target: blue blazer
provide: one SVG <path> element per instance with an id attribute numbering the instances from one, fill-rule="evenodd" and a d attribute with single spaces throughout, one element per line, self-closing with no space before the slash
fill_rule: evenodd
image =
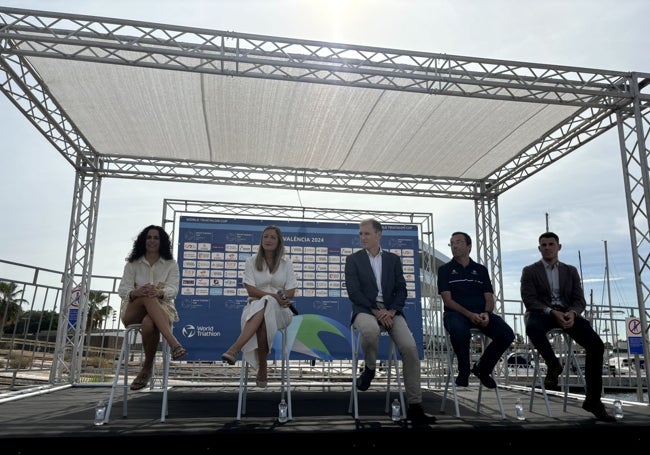
<path id="1" fill-rule="evenodd" d="M 352 308 L 352 323 L 357 314 L 362 313 L 372 314 L 371 309 L 378 309 L 376 302 L 377 296 L 379 292 L 367 252 L 364 248 L 346 257 L 345 272 L 345 279 L 347 292 Z M 384 305 L 387 309 L 393 310 L 398 314 L 402 314 L 407 294 L 401 259 L 395 254 L 382 249 L 382 273 L 381 282 Z"/>

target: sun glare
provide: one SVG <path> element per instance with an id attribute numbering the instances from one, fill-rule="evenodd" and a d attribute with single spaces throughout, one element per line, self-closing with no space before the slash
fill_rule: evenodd
<path id="1" fill-rule="evenodd" d="M 359 7 L 359 1 L 351 0 L 317 0 L 314 5 L 322 22 L 328 24 L 331 35 L 331 40 L 339 40 L 343 38 L 343 34 L 351 18 Z"/>
<path id="2" fill-rule="evenodd" d="M 323 9 L 327 13 L 330 18 L 334 18 L 338 16 L 343 15 L 351 8 L 353 4 L 353 0 L 320 0 L 316 3 L 318 3 L 319 7 Z"/>

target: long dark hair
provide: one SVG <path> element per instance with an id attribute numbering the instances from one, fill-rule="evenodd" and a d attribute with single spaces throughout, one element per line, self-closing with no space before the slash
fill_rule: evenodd
<path id="1" fill-rule="evenodd" d="M 170 237 L 169 236 L 162 227 L 154 225 L 149 225 L 140 232 L 133 243 L 133 247 L 127 259 L 128 262 L 133 262 L 146 254 L 146 241 L 149 230 L 153 229 L 157 230 L 160 238 L 159 254 L 164 259 L 169 260 L 173 259 Z"/>
<path id="2" fill-rule="evenodd" d="M 284 255 L 285 250 L 283 238 L 280 228 L 274 225 L 269 225 L 264 229 L 260 238 L 260 242 L 255 261 L 255 266 L 258 271 L 262 271 L 265 259 L 264 254 L 264 249 L 262 245 L 264 233 L 269 230 L 274 230 L 278 238 L 278 245 L 274 252 L 271 266 L 270 267 L 270 273 L 275 273 L 279 266 L 281 259 Z"/>

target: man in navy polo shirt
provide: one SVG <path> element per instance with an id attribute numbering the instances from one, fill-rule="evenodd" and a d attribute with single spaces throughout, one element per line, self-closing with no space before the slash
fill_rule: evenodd
<path id="1" fill-rule="evenodd" d="M 495 388 L 496 384 L 491 373 L 499 359 L 514 340 L 513 330 L 501 317 L 493 313 L 495 302 L 492 284 L 486 267 L 473 261 L 469 256 L 471 249 L 471 237 L 463 232 L 454 232 L 450 238 L 450 245 L 453 259 L 439 268 L 437 285 L 444 304 L 443 320 L 458 362 L 458 375 L 455 380 L 457 386 L 465 387 L 469 384 L 470 366 L 470 329 L 475 328 L 480 330 L 491 339 L 479 360 L 472 366 L 471 373 L 478 377 L 483 385 L 488 388 Z"/>

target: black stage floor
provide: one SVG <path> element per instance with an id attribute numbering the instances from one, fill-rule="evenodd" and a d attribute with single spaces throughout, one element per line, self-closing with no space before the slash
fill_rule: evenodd
<path id="1" fill-rule="evenodd" d="M 357 422 L 348 411 L 350 392 L 342 387 L 292 387 L 293 420 L 281 425 L 276 420 L 280 389 L 248 390 L 247 414 L 236 420 L 238 396 L 236 388 L 179 386 L 168 391 L 168 414 L 164 423 L 160 423 L 162 396 L 161 390 L 133 392 L 129 395 L 127 418 L 122 417 L 122 398 L 116 399 L 109 424 L 98 426 L 93 425 L 94 406 L 98 400 L 108 398 L 110 388 L 103 386 L 76 386 L 23 394 L 7 399 L 0 395 L 0 451 L 3 455 L 41 453 L 45 450 L 69 450 L 73 453 L 120 453 L 164 451 L 181 450 L 196 454 L 235 449 L 239 443 L 243 449 L 262 448 L 293 451 L 332 449 L 375 449 L 380 452 L 391 450 L 409 450 L 421 447 L 431 451 L 444 450 L 451 444 L 463 451 L 482 450 L 508 452 L 542 450 L 556 445 L 555 451 L 563 452 L 567 449 L 588 448 L 627 450 L 648 447 L 650 440 L 650 409 L 647 405 L 626 403 L 624 419 L 612 423 L 599 422 L 581 408 L 582 397 L 570 395 L 565 413 L 561 394 L 550 396 L 552 418 L 547 415 L 542 396 L 536 395 L 533 412 L 528 411 L 529 393 L 523 389 L 499 388 L 506 419 L 501 418 L 495 392 L 483 389 L 480 412 L 476 413 L 477 387 L 470 386 L 459 392 L 460 417 L 456 416 L 452 400 L 447 399 L 445 412 L 440 411 L 442 390 L 424 391 L 424 408 L 438 419 L 436 424 L 417 428 L 392 421 L 384 411 L 386 392 L 380 388 L 359 393 L 360 418 Z M 513 416 L 516 398 L 521 398 L 525 406 L 527 420 L 519 421 Z M 605 402 L 611 411 L 611 402 Z"/>

